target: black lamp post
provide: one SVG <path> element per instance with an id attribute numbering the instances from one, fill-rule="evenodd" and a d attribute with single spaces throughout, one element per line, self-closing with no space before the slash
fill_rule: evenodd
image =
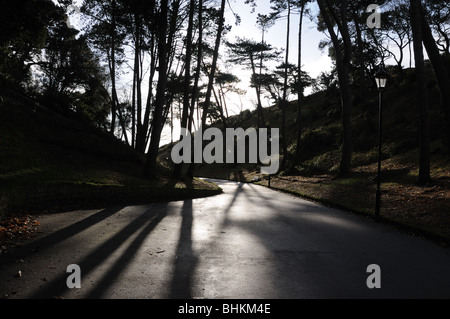
<path id="1" fill-rule="evenodd" d="M 383 108 L 383 92 L 387 84 L 388 74 L 383 65 L 381 65 L 378 71 L 375 75 L 376 82 L 379 92 L 379 125 L 378 158 L 379 156 L 378 163 L 377 185 L 376 200 L 375 217 L 377 220 L 380 216 L 381 198 L 381 169 L 382 147 L 382 130 Z"/>

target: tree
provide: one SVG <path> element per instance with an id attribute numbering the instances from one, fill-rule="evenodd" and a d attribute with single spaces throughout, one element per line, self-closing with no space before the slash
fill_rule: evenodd
<path id="1" fill-rule="evenodd" d="M 275 20 L 273 16 L 273 12 L 272 14 L 266 15 L 258 14 L 257 19 L 257 25 L 258 27 L 261 31 L 261 43 L 262 45 L 266 44 L 265 37 L 266 32 L 275 24 Z M 264 67 L 264 52 L 261 52 L 260 57 L 260 66 L 259 64 L 260 74 L 261 74 Z"/>
<path id="2" fill-rule="evenodd" d="M 159 27 L 158 38 L 159 65 L 158 76 L 158 81 L 156 97 L 154 114 L 152 127 L 153 127 L 147 159 L 143 174 L 151 179 L 155 179 L 157 176 L 157 158 L 159 151 L 163 121 L 163 111 L 165 102 L 166 94 L 167 77 L 168 63 L 169 43 L 167 43 L 168 17 L 168 0 L 162 0 L 157 17 L 158 27 Z"/>
<path id="3" fill-rule="evenodd" d="M 220 8 L 217 14 L 217 30 L 215 36 L 215 42 L 212 60 L 208 74 L 207 90 L 203 104 L 203 111 L 200 126 L 200 130 L 204 131 L 206 128 L 207 121 L 209 114 L 209 110 L 213 93 L 214 84 L 219 56 L 219 52 L 222 40 L 222 37 L 225 30 L 225 16 L 224 18 L 225 10 L 226 0 L 222 0 L 221 3 Z M 203 14 L 204 10 L 202 8 L 199 13 L 200 36 L 199 41 L 200 42 L 199 49 L 198 62 L 196 74 L 196 78 L 194 88 L 195 97 L 198 93 L 197 89 L 198 85 L 198 80 L 203 63 L 203 53 L 205 52 L 205 48 L 203 39 L 204 33 Z M 189 178 L 193 178 L 195 169 L 194 161 L 191 162 L 187 175 Z M 189 127 L 190 129 L 193 122 L 193 107 L 194 97 L 193 95 L 191 107 L 191 118 Z M 204 2 L 200 1 L 200 5 Z"/>
<path id="4" fill-rule="evenodd" d="M 224 17 L 226 0 L 221 0 L 221 6 L 219 11 L 218 20 L 218 27 L 216 36 L 216 40 L 213 55 L 213 60 L 211 66 L 211 70 L 209 76 L 207 91 L 205 99 L 203 114 L 202 119 L 202 129 L 204 130 L 206 126 L 207 119 L 208 113 L 208 109 L 211 102 L 212 93 L 217 65 L 219 55 L 219 51 L 222 37 L 224 29 L 224 25 L 225 21 Z"/>
<path id="5" fill-rule="evenodd" d="M 284 63 L 280 63 L 272 72 L 263 74 L 260 76 L 258 76 L 258 81 L 261 86 L 269 93 L 270 97 L 281 110 L 283 108 L 284 96 L 296 93 L 298 86 L 298 69 L 296 65 L 290 64 L 286 67 Z M 288 70 L 287 75 L 288 75 L 287 86 L 287 93 L 285 93 L 285 83 L 286 69 Z"/>
<path id="6" fill-rule="evenodd" d="M 128 0 L 122 0 L 124 8 L 124 16 L 123 18 L 126 22 L 126 28 L 128 36 L 132 45 L 134 55 L 132 68 L 133 74 L 132 99 L 131 104 L 132 110 L 131 133 L 132 146 L 139 152 L 144 154 L 148 143 L 148 135 L 150 128 L 150 121 L 152 105 L 153 87 L 152 83 L 156 72 L 157 54 L 155 40 L 155 33 L 157 30 L 155 23 L 155 1 L 139 2 Z M 142 85 L 147 68 L 149 69 L 147 98 L 145 102 Z M 147 67 L 146 67 L 144 61 L 149 60 Z"/>
<path id="7" fill-rule="evenodd" d="M 294 3 L 290 0 L 272 0 L 270 1 L 273 5 L 272 10 L 274 10 L 273 15 L 273 19 L 278 19 L 282 12 L 287 12 L 286 36 L 285 57 L 284 65 L 283 88 L 283 97 L 280 105 L 282 109 L 282 126 L 281 130 L 283 155 L 283 159 L 281 165 L 281 170 L 284 170 L 286 167 L 287 153 L 287 146 L 286 123 L 286 113 L 288 105 L 288 71 L 289 65 L 290 43 L 291 17 L 291 13 L 292 7 Z"/>
<path id="8" fill-rule="evenodd" d="M 339 171 L 341 176 L 347 175 L 351 172 L 352 150 L 352 140 L 351 117 L 352 107 L 353 101 L 352 92 L 350 84 L 350 76 L 352 52 L 352 44 L 349 32 L 347 16 L 348 1 L 318 0 L 321 17 L 332 40 L 336 59 L 336 65 L 338 73 L 342 110 L 342 128 L 343 132 L 342 153 Z M 336 25 L 342 39 L 340 40 L 334 28 Z"/>
<path id="9" fill-rule="evenodd" d="M 266 32 L 275 24 L 274 14 L 272 13 L 268 15 L 264 15 L 258 14 L 257 19 L 257 24 L 260 30 L 262 35 L 261 40 L 261 49 L 266 45 L 265 36 Z M 257 97 L 257 105 L 258 123 L 258 127 L 266 126 L 261 100 L 262 89 L 260 84 L 255 86 Z M 258 53 L 260 57 L 259 70 L 259 77 L 263 76 L 263 70 L 265 70 L 264 63 L 269 59 L 273 59 L 278 57 L 271 54 L 269 54 L 269 57 L 265 57 L 266 50 L 262 50 Z M 253 73 L 252 78 L 256 78 L 256 70 L 252 69 Z"/>
<path id="10" fill-rule="evenodd" d="M 81 12 L 90 22 L 85 31 L 90 42 L 96 49 L 103 53 L 102 56 L 105 57 L 109 72 L 111 84 L 110 100 L 111 104 L 111 125 L 110 130 L 114 135 L 116 128 L 116 121 L 118 115 L 120 123 L 123 132 L 127 131 L 124 119 L 121 113 L 116 81 L 117 79 L 117 68 L 123 61 L 124 55 L 123 46 L 126 36 L 123 18 L 123 7 L 119 1 L 115 0 L 107 2 L 96 0 L 89 1 L 85 0 L 81 8 Z M 128 140 L 127 134 L 124 134 L 127 144 L 130 144 Z"/>
<path id="11" fill-rule="evenodd" d="M 194 22 L 195 4 L 195 0 L 190 0 L 189 9 L 189 17 L 187 33 L 186 40 L 185 73 L 184 80 L 183 104 L 183 108 L 181 122 L 181 129 L 188 129 L 188 123 L 190 104 L 190 95 L 191 73 L 191 69 L 192 51 L 193 47 L 192 43 L 193 35 Z M 182 170 L 182 162 L 181 164 L 176 165 L 174 171 L 174 176 L 177 178 L 181 178 Z M 180 136 L 180 140 L 184 138 L 184 136 Z"/>
<path id="12" fill-rule="evenodd" d="M 73 97 L 76 93 L 83 92 L 94 89 L 94 87 L 104 87 L 103 83 L 105 78 L 104 71 L 100 64 L 99 60 L 90 49 L 87 43 L 85 36 L 76 37 L 78 31 L 67 27 L 65 22 L 61 21 L 58 25 L 49 32 L 47 43 L 43 52 L 41 61 L 37 63 L 42 74 L 43 95 L 50 101 L 53 99 L 57 100 L 64 97 L 69 103 L 73 103 Z M 56 106 L 58 104 L 53 102 L 51 104 Z"/>
<path id="13" fill-rule="evenodd" d="M 198 99 L 200 90 L 199 85 L 202 67 L 203 51 L 204 20 L 203 15 L 203 0 L 199 0 L 198 7 L 198 17 L 197 21 L 198 25 L 197 27 L 198 31 L 197 50 L 197 63 L 195 71 L 194 80 L 194 84 L 192 89 L 192 93 L 189 112 L 188 128 L 188 132 L 192 132 L 194 124 L 194 118 L 195 106 L 197 103 L 197 111 L 198 109 Z M 188 169 L 187 176 L 192 179 L 194 175 L 195 168 L 194 161 L 192 161 Z"/>
<path id="14" fill-rule="evenodd" d="M 204 31 L 203 22 L 203 0 L 199 0 L 198 7 L 197 30 L 198 28 L 197 52 L 197 63 L 195 71 L 193 88 L 192 89 L 192 93 L 190 105 L 188 127 L 188 131 L 191 133 L 194 122 L 194 118 L 195 106 L 197 101 L 199 89 L 199 82 L 201 74 L 202 65 L 203 49 L 203 29 Z"/>
<path id="15" fill-rule="evenodd" d="M 426 17 L 425 11 L 421 4 L 421 3 L 415 5 L 418 6 L 420 17 L 421 32 L 422 40 L 428 54 L 434 73 L 441 97 L 442 106 L 446 121 L 447 145 L 447 151 L 450 151 L 450 90 L 449 92 L 450 84 L 450 77 L 447 66 L 442 57 L 439 51 L 438 46 Z M 415 11 L 418 8 L 414 8 Z"/>
<path id="16" fill-rule="evenodd" d="M 416 75 L 418 86 L 418 104 L 420 116 L 420 149 L 419 172 L 419 184 L 424 185 L 430 182 L 430 138 L 429 107 L 428 94 L 425 79 L 425 69 L 423 47 L 423 23 L 421 11 L 421 5 L 420 0 L 411 0 L 410 12 L 413 37 L 415 61 Z"/>
<path id="17" fill-rule="evenodd" d="M 400 2 L 391 4 L 391 7 L 388 13 L 388 17 L 385 20 L 386 27 L 384 33 L 389 42 L 393 42 L 398 50 L 398 54 L 395 54 L 392 49 L 390 49 L 391 45 L 387 45 L 383 48 L 395 59 L 400 75 L 404 73 L 403 72 L 404 50 L 409 47 L 412 41 L 411 36 L 411 29 L 409 15 L 409 8 L 408 3 L 404 2 Z"/>
<path id="18" fill-rule="evenodd" d="M 303 29 L 303 21 L 305 14 L 306 6 L 309 1 L 299 1 L 298 5 L 300 9 L 299 15 L 300 15 L 299 21 L 298 42 L 298 68 L 299 76 L 297 90 L 298 103 L 297 118 L 297 123 L 296 150 L 290 169 L 291 173 L 293 171 L 300 158 L 301 154 L 301 148 L 302 126 L 302 109 L 303 99 L 305 84 L 302 80 L 302 65 Z"/>
<path id="19" fill-rule="evenodd" d="M 262 76 L 262 70 L 265 69 L 264 62 L 273 60 L 278 58 L 280 52 L 276 51 L 270 44 L 260 43 L 247 39 L 238 37 L 234 43 L 228 42 L 226 43 L 230 53 L 229 62 L 245 66 L 250 69 L 252 73 L 251 80 L 251 85 L 255 88 L 257 101 L 257 113 L 258 117 L 257 120 L 258 128 L 262 128 L 266 125 L 264 115 L 262 103 L 262 87 L 260 79 Z M 260 61 L 259 71 L 257 61 Z"/>
<path id="20" fill-rule="evenodd" d="M 426 18 L 433 30 L 433 34 L 436 35 L 436 43 L 440 51 L 444 53 L 445 56 L 450 57 L 450 8 L 445 1 L 434 0 L 430 0 L 425 3 L 424 9 L 426 14 Z"/>
<path id="21" fill-rule="evenodd" d="M 22 84 L 29 78 L 31 67 L 36 64 L 36 58 L 46 44 L 49 26 L 59 21 L 64 21 L 64 12 L 59 8 L 50 0 L 19 0 L 15 1 L 1 0 L 0 5 L 2 9 L 0 13 L 0 85 L 16 88 Z"/>
<path id="22" fill-rule="evenodd" d="M 223 72 L 219 72 L 216 77 L 216 83 L 218 86 L 218 96 L 217 101 L 220 106 L 220 110 L 222 119 L 224 123 L 225 128 L 228 127 L 229 112 L 226 101 L 226 93 L 233 92 L 239 94 L 244 94 L 243 91 L 235 87 L 236 83 L 240 82 L 238 77 L 230 73 Z"/>

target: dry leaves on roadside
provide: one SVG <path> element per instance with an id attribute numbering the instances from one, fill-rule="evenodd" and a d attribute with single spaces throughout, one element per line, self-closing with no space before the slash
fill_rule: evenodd
<path id="1" fill-rule="evenodd" d="M 41 224 L 30 216 L 25 216 L 23 217 L 13 217 L 4 220 L 0 222 L 0 253 L 6 253 L 8 248 L 16 245 L 20 243 L 20 241 L 27 239 L 36 232 L 40 225 Z"/>

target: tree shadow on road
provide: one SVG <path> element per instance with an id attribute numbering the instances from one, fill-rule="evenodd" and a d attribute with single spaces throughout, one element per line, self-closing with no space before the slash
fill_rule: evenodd
<path id="1" fill-rule="evenodd" d="M 70 238 L 88 229 L 121 211 L 124 207 L 111 207 L 98 212 L 66 227 L 41 238 L 34 240 L 11 252 L 11 254 L 4 256 L 5 260 L 1 263 L 6 265 L 6 262 L 15 262 L 18 258 L 25 259 L 39 251 L 41 253 Z"/>
<path id="2" fill-rule="evenodd" d="M 82 261 L 78 263 L 84 276 L 93 271 L 112 255 L 120 246 L 132 236 L 139 232 L 135 238 L 125 251 L 111 267 L 109 271 L 105 273 L 96 286 L 89 294 L 89 298 L 100 298 L 106 291 L 110 285 L 122 272 L 130 262 L 147 236 L 164 218 L 167 214 L 168 208 L 164 207 L 155 212 L 151 209 L 146 210 L 112 237 L 87 255 Z M 64 273 L 58 276 L 44 286 L 35 291 L 29 298 L 32 299 L 46 299 L 60 296 L 66 292 L 68 288 L 66 281 L 68 274 Z M 64 232 L 69 229 L 70 234 L 74 235 L 77 228 L 69 226 L 69 227 L 58 232 L 57 235 L 50 235 L 53 239 L 58 238 L 66 238 L 71 237 Z M 77 231 L 81 231 L 87 227 L 80 227 Z"/>
<path id="3" fill-rule="evenodd" d="M 176 258 L 174 262 L 174 270 L 170 287 L 169 299 L 192 299 L 192 289 L 194 272 L 199 260 L 193 249 L 192 229 L 194 218 L 192 200 L 186 200 L 183 204 L 182 211 L 181 209 L 182 220 L 180 228 L 180 234 L 176 254 Z"/>
<path id="4" fill-rule="evenodd" d="M 91 254 L 91 257 L 95 258 L 95 262 L 91 267 L 87 267 L 88 272 L 97 266 L 112 253 L 114 248 L 118 248 L 122 241 L 126 240 L 128 237 L 127 233 L 134 233 L 143 223 L 147 222 L 147 224 L 139 233 L 125 251 L 108 271 L 91 291 L 87 297 L 87 299 L 98 299 L 102 297 L 102 294 L 106 292 L 132 260 L 147 237 L 164 218 L 167 214 L 167 208 L 156 214 L 154 214 L 149 211 L 146 212 L 123 230 L 121 234 L 110 243 L 106 243 L 96 251 Z M 97 259 L 96 256 L 100 254 L 101 259 Z M 83 266 L 83 271 L 86 272 L 86 270 Z"/>

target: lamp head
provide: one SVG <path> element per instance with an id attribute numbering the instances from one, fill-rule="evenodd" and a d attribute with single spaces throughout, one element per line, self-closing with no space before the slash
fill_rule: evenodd
<path id="1" fill-rule="evenodd" d="M 379 90 L 383 90 L 386 86 L 388 78 L 388 74 L 384 67 L 384 65 L 381 65 L 375 76 L 376 83 Z"/>

